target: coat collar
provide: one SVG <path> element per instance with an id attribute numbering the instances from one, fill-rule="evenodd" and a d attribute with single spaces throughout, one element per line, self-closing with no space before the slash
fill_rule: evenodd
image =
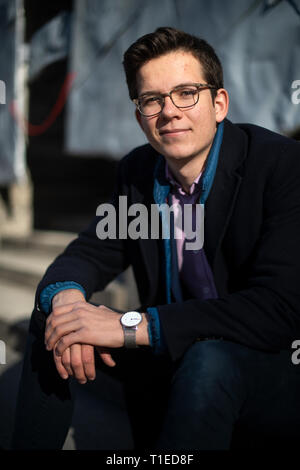
<path id="1" fill-rule="evenodd" d="M 222 283 L 219 279 L 218 258 L 219 260 L 220 247 L 226 231 L 230 217 L 232 213 L 238 192 L 242 180 L 243 170 L 242 172 L 243 164 L 247 154 L 247 134 L 236 125 L 225 119 L 224 122 L 224 132 L 217 166 L 213 182 L 206 202 L 205 209 L 204 249 L 209 263 L 212 269 L 218 291 Z M 157 271 L 159 265 L 157 240 L 150 240 L 140 240 L 141 251 L 144 257 L 147 272 L 149 280 L 149 296 L 148 301 L 150 305 L 154 300 L 158 280 Z M 143 184 L 138 193 L 135 202 L 148 202 L 153 203 L 153 182 L 143 180 Z M 163 173 L 158 175 L 161 187 L 168 186 Z M 165 197 L 168 192 L 168 187 L 161 189 Z M 155 158 L 161 158 L 157 153 Z"/>

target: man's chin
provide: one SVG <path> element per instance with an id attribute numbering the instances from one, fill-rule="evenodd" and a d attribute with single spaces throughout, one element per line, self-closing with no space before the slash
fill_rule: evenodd
<path id="1" fill-rule="evenodd" d="M 182 161 L 186 161 L 186 162 L 192 159 L 197 156 L 197 152 L 193 151 L 195 149 L 190 149 L 190 152 L 186 145 L 180 146 L 178 145 L 177 147 L 169 145 L 160 145 L 156 143 L 158 142 L 151 142 L 151 144 L 157 152 L 161 155 L 162 155 L 168 160 L 176 162 Z"/>
<path id="2" fill-rule="evenodd" d="M 172 161 L 176 162 L 183 161 L 189 161 L 194 158 L 194 155 L 183 153 L 168 153 L 166 152 L 162 155 L 164 155 L 166 159 Z"/>

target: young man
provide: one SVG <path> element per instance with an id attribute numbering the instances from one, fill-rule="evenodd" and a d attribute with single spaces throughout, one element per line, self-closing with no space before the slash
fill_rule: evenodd
<path id="1" fill-rule="evenodd" d="M 171 238 L 161 236 L 168 221 L 161 213 L 160 236 L 139 238 L 126 236 L 98 238 L 102 217 L 97 217 L 49 268 L 38 287 L 19 397 L 14 442 L 15 447 L 62 447 L 67 432 L 72 410 L 67 378 L 74 375 L 82 384 L 95 378 L 94 345 L 105 365 L 124 381 L 130 415 L 137 447 L 168 449 L 228 449 L 234 444 L 232 437 L 237 429 L 245 429 L 253 440 L 258 429 L 264 438 L 278 439 L 281 446 L 296 441 L 300 410 L 298 395 L 300 376 L 291 361 L 291 345 L 300 335 L 300 296 L 298 286 L 300 275 L 300 148 L 298 143 L 254 125 L 236 125 L 227 120 L 228 95 L 223 86 L 222 67 L 214 51 L 205 41 L 172 28 L 159 28 L 155 32 L 142 37 L 127 50 L 124 56 L 124 65 L 130 96 L 136 105 L 136 117 L 150 144 L 134 150 L 120 162 L 113 202 L 118 229 L 121 216 L 120 197 L 126 197 L 127 207 L 141 203 L 152 214 L 151 207 L 167 203 L 182 208 L 191 204 L 190 218 L 185 219 L 183 231 L 178 228 L 177 214 L 170 224 Z M 102 289 L 129 265 L 133 267 L 141 302 L 138 312 L 122 315 L 104 306 L 93 306 L 87 301 L 94 291 Z M 191 225 L 195 234 L 203 229 L 204 222 L 204 245 L 194 249 L 189 248 Z M 196 217 L 199 204 L 205 209 L 204 221 Z M 31 425 L 26 438 L 20 437 L 30 418 Z M 42 418 L 38 402 L 44 402 Z M 41 426 L 42 419 L 47 420 L 48 428 Z M 54 415 L 57 421 L 50 431 Z"/>

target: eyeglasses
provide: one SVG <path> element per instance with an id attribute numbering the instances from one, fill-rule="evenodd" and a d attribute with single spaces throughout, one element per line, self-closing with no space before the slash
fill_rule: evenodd
<path id="1" fill-rule="evenodd" d="M 169 96 L 172 102 L 177 108 L 182 109 L 193 107 L 198 103 L 200 90 L 207 89 L 218 89 L 212 85 L 195 83 L 196 84 L 180 85 L 176 87 L 168 93 L 161 94 L 147 93 L 133 100 L 139 111 L 143 116 L 150 117 L 161 113 L 165 103 L 165 97 Z"/>

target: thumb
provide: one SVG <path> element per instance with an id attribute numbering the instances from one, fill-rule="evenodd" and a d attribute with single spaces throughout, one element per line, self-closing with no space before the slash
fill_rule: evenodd
<path id="1" fill-rule="evenodd" d="M 97 347 L 97 350 L 101 358 L 106 365 L 110 367 L 114 367 L 116 364 L 116 363 L 112 357 L 108 349 Z"/>

